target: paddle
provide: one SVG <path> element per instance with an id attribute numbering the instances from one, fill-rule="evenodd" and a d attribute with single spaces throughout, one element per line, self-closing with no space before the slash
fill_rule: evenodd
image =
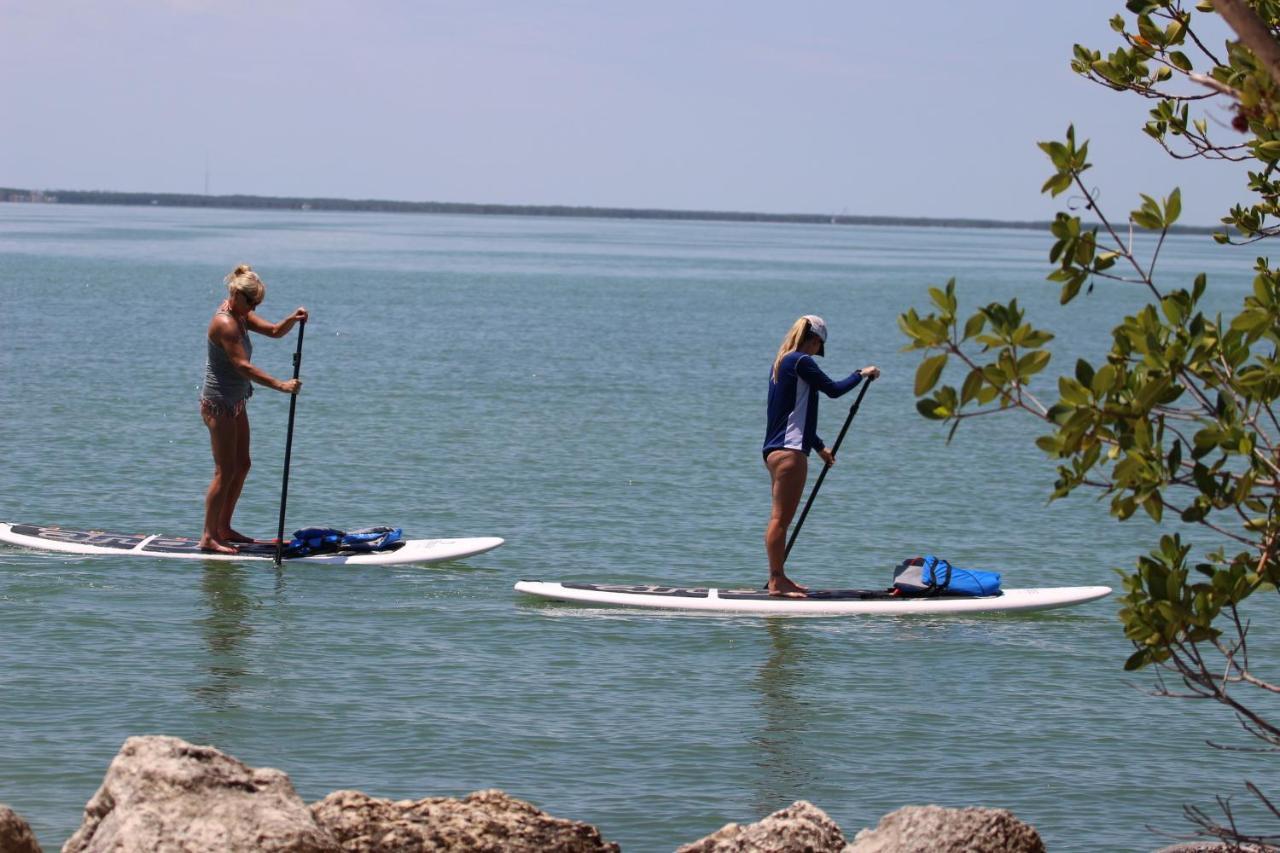
<path id="1" fill-rule="evenodd" d="M 278 568 L 282 562 L 284 544 L 283 540 L 292 442 L 294 426 L 297 394 L 290 394 L 290 403 L 283 474 L 275 564 Z M 299 379 L 301 356 L 306 319 L 299 320 L 299 333 L 296 350 L 293 357 L 293 379 Z"/>
<path id="2" fill-rule="evenodd" d="M 819 475 L 805 505 L 788 542 L 784 556 L 784 563 L 789 554 L 818 491 L 822 484 L 828 471 L 831 467 L 831 463 L 826 463 Z M 867 379 L 862 385 L 861 389 L 850 409 L 844 424 L 832 449 L 833 456 L 838 450 L 859 408 L 863 398 L 874 379 Z"/>

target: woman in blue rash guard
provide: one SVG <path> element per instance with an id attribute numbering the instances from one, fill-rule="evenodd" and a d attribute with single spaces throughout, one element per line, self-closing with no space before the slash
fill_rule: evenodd
<path id="1" fill-rule="evenodd" d="M 873 380 L 881 373 L 876 366 L 867 366 L 840 380 L 832 380 L 817 365 L 813 357 L 824 355 L 827 332 L 825 321 L 816 315 L 804 315 L 793 324 L 782 341 L 773 365 L 769 384 L 767 426 L 763 449 L 764 462 L 770 474 L 772 490 L 772 510 L 765 536 L 765 544 L 769 565 L 768 589 L 771 595 L 802 598 L 808 590 L 788 579 L 784 572 L 786 534 L 802 494 L 807 476 L 808 454 L 815 449 L 826 464 L 834 464 L 836 458 L 817 434 L 818 391 L 834 398 L 847 393 L 864 379 Z"/>

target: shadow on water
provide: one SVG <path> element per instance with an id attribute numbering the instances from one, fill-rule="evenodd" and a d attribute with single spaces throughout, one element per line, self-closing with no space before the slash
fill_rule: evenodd
<path id="1" fill-rule="evenodd" d="M 804 741 L 814 710 L 811 703 L 801 697 L 800 686 L 803 680 L 807 653 L 804 642 L 797 642 L 796 635 L 804 629 L 786 619 L 766 619 L 765 624 L 773 650 L 757 672 L 754 684 L 759 691 L 762 729 L 752 742 L 759 751 L 756 799 L 753 805 L 756 814 L 765 815 L 789 805 L 811 788 L 818 775 L 818 768 L 805 756 Z"/>
<path id="2" fill-rule="evenodd" d="M 255 605 L 253 599 L 244 589 L 245 571 L 235 563 L 207 561 L 204 565 L 201 588 L 207 607 L 207 615 L 198 622 L 207 650 L 207 681 L 195 688 L 195 696 L 215 712 L 238 708 L 235 697 L 250 669 L 244 651 L 244 645 L 254 632 L 248 618 Z"/>

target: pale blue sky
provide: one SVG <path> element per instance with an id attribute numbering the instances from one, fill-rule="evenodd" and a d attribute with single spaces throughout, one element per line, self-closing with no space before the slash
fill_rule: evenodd
<path id="1" fill-rule="evenodd" d="M 1147 106 L 1078 79 L 1067 67 L 1074 41 L 1107 50 L 1116 43 L 1106 19 L 1124 9 L 1121 0 L 873 3 L 839 0 L 829 2 L 526 0 L 362 0 L 0 0 L 0 110 L 8 125 L 0 140 L 0 186 L 202 193 L 208 158 L 211 192 L 445 201 L 1024 219 L 1049 218 L 1058 207 L 1037 191 L 1050 170 L 1035 141 L 1061 137 L 1070 121 L 1091 145 L 1105 208 L 1124 217 L 1141 191 L 1160 196 L 1181 184 L 1187 224 L 1214 224 L 1229 205 L 1245 197 L 1241 166 L 1174 163 L 1139 132 Z"/>

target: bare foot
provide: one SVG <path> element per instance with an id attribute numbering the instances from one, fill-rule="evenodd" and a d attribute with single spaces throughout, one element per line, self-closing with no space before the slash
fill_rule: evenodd
<path id="1" fill-rule="evenodd" d="M 771 596 L 791 598 L 805 598 L 808 589 L 793 582 L 784 575 L 776 577 L 771 577 L 767 587 L 768 591 Z"/>
<path id="2" fill-rule="evenodd" d="M 238 532 L 228 527 L 225 531 L 220 532 L 218 539 L 223 542 L 238 543 L 254 543 L 256 540 Z"/>
<path id="3" fill-rule="evenodd" d="M 202 537 L 198 545 L 200 550 L 211 553 L 238 554 L 238 549 L 232 546 L 208 537 Z"/>
<path id="4" fill-rule="evenodd" d="M 793 582 L 785 578 L 784 583 L 788 584 L 796 590 L 805 593 L 809 592 L 810 588 L 804 585 Z M 767 590 L 773 592 L 771 581 L 767 581 L 765 585 L 762 588 Z"/>

